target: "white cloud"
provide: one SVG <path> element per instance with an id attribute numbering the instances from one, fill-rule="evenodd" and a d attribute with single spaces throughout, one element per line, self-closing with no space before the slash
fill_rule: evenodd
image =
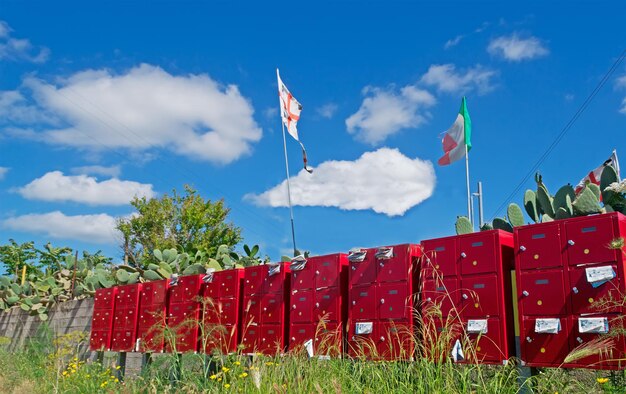
<path id="1" fill-rule="evenodd" d="M 121 167 L 118 165 L 110 166 L 92 165 L 90 166 L 85 166 L 75 167 L 71 169 L 71 172 L 75 174 L 90 175 L 99 175 L 116 178 L 121 174 Z"/>
<path id="2" fill-rule="evenodd" d="M 516 32 L 511 35 L 498 37 L 492 40 L 489 44 L 487 50 L 492 55 L 497 56 L 513 62 L 518 62 L 549 55 L 549 51 L 538 38 L 532 36 L 527 38 L 520 38 Z"/>
<path id="3" fill-rule="evenodd" d="M 59 211 L 54 211 L 43 214 L 28 214 L 9 218 L 2 221 L 2 227 L 10 230 L 31 233 L 42 234 L 56 239 L 77 240 L 91 243 L 104 244 L 117 244 L 119 235 L 115 227 L 116 218 L 105 214 L 82 215 L 70 216 L 66 215 Z"/>
<path id="4" fill-rule="evenodd" d="M 317 114 L 324 118 L 328 119 L 332 118 L 338 108 L 337 104 L 332 103 L 328 103 L 316 109 Z"/>
<path id="5" fill-rule="evenodd" d="M 456 37 L 447 41 L 444 46 L 444 49 L 448 49 L 455 46 L 459 44 L 460 42 L 464 37 L 464 35 L 457 35 Z"/>
<path id="6" fill-rule="evenodd" d="M 12 30 L 6 21 L 0 21 L 0 60 L 25 61 L 36 63 L 43 63 L 48 59 L 50 52 L 48 48 L 42 47 L 36 47 L 27 39 L 20 39 L 12 37 Z"/>
<path id="7" fill-rule="evenodd" d="M 149 198 L 154 197 L 155 193 L 151 184 L 142 184 L 137 182 L 121 180 L 114 178 L 99 182 L 96 178 L 83 175 L 66 176 L 61 171 L 52 171 L 22 187 L 17 189 L 18 193 L 27 199 L 49 201 L 70 201 L 92 205 L 126 205 L 136 196 Z"/>
<path id="8" fill-rule="evenodd" d="M 616 79 L 615 86 L 616 89 L 619 89 L 626 90 L 626 75 L 625 75 Z M 621 108 L 620 106 L 619 112 L 626 115 L 626 97 L 622 100 L 621 104 Z"/>
<path id="9" fill-rule="evenodd" d="M 364 99 L 358 111 L 345 120 L 348 133 L 356 135 L 356 138 L 372 145 L 377 145 L 390 136 L 405 128 L 415 128 L 425 123 L 429 115 L 426 109 L 434 105 L 437 101 L 428 91 L 420 89 L 412 85 L 408 85 L 397 91 L 393 88 L 385 89 L 373 87 L 367 87 L 363 89 Z"/>
<path id="10" fill-rule="evenodd" d="M 107 70 L 89 70 L 80 72 L 55 84 L 32 78 L 25 80 L 25 86 L 30 89 L 39 109 L 55 115 L 66 127 L 45 127 L 40 133 L 45 141 L 54 144 L 99 150 L 126 148 L 136 152 L 159 147 L 183 155 L 220 164 L 227 164 L 251 152 L 252 144 L 260 140 L 262 131 L 253 119 L 253 107 L 235 85 L 222 86 L 205 74 L 177 76 L 170 74 L 156 66 L 142 64 L 123 74 L 114 74 Z"/>
<path id="11" fill-rule="evenodd" d="M 355 161 L 328 161 L 320 164 L 311 175 L 303 170 L 296 176 L 291 179 L 291 192 L 293 205 L 335 207 L 345 210 L 371 210 L 391 216 L 402 216 L 406 211 L 430 197 L 433 192 L 436 180 L 432 162 L 423 160 L 407 158 L 397 149 L 381 148 L 373 152 L 367 152 Z M 258 195 L 248 194 L 243 198 L 260 206 L 287 207 L 286 180 L 276 186 Z"/>
<path id="12" fill-rule="evenodd" d="M 277 118 L 278 116 L 278 108 L 274 107 L 267 107 L 263 112 L 264 116 L 269 119 Z"/>
<path id="13" fill-rule="evenodd" d="M 3 180 L 6 175 L 8 172 L 10 168 L 6 167 L 0 167 L 0 180 Z"/>
<path id="14" fill-rule="evenodd" d="M 484 68 L 480 64 L 465 70 L 457 71 L 454 64 L 443 64 L 439 65 L 431 65 L 428 70 L 419 81 L 428 86 L 432 86 L 441 92 L 453 94 L 464 94 L 475 89 L 480 94 L 486 94 L 494 89 L 492 79 L 497 75 L 496 71 Z"/>
<path id="15" fill-rule="evenodd" d="M 0 124 L 13 123 L 11 122 L 26 124 L 30 124 L 42 122 L 49 123 L 54 123 L 55 121 L 54 117 L 43 110 L 34 106 L 18 91 L 0 91 Z"/>

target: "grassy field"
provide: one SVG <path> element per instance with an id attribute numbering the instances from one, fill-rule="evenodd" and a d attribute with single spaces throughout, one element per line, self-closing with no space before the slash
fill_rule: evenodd
<path id="1" fill-rule="evenodd" d="M 226 357 L 188 354 L 182 358 L 182 375 L 177 381 L 173 380 L 179 359 L 173 355 L 160 355 L 139 376 L 126 378 L 125 383 L 118 380 L 115 359 L 105 358 L 102 364 L 84 360 L 84 351 L 88 333 L 76 332 L 54 339 L 44 329 L 38 339 L 30 341 L 19 353 L 0 349 L 0 392 L 5 393 L 151 393 L 192 393 L 211 392 L 274 393 L 511 393 L 525 392 L 546 393 L 610 393 L 626 392 L 624 386 L 625 376 L 623 372 L 613 374 L 604 371 L 544 369 L 521 385 L 515 363 L 506 366 L 458 365 L 446 360 L 436 363 L 423 359 L 411 362 L 390 362 L 334 359 L 328 360 L 310 359 L 303 354 L 292 354 L 281 357 L 231 355 Z"/>

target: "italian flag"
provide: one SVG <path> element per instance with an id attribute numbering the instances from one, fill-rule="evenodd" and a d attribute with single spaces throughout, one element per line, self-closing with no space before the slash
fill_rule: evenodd
<path id="1" fill-rule="evenodd" d="M 471 120 L 467 109 L 465 96 L 463 97 L 460 109 L 456 119 L 453 125 L 447 131 L 442 141 L 443 145 L 444 155 L 438 160 L 438 164 L 443 166 L 448 165 L 464 157 L 466 153 L 466 146 L 468 153 L 471 148 Z"/>

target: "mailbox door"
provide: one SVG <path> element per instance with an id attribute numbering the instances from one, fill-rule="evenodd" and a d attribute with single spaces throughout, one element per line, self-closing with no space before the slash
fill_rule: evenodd
<path id="1" fill-rule="evenodd" d="M 248 295 L 259 294 L 263 291 L 263 287 L 264 279 L 266 275 L 267 271 L 267 265 L 258 265 L 258 266 L 245 267 L 244 282 L 244 294 Z"/>
<path id="2" fill-rule="evenodd" d="M 352 320 L 348 329 L 348 353 L 351 357 L 362 358 L 362 357 L 369 358 L 375 355 L 376 343 L 376 338 L 378 338 L 378 326 L 376 322 L 372 321 L 356 321 Z M 366 323 L 371 324 L 372 329 L 371 332 L 356 334 L 356 325 Z"/>
<path id="3" fill-rule="evenodd" d="M 286 279 L 286 270 L 288 269 L 289 265 L 285 263 L 280 263 L 280 271 L 279 271 L 271 275 L 267 270 L 265 274 L 266 276 L 264 280 L 264 293 L 268 294 L 271 293 L 278 293 L 282 294 L 284 291 L 284 283 Z"/>
<path id="4" fill-rule="evenodd" d="M 302 290 L 291 294 L 290 300 L 291 304 L 290 309 L 290 314 L 291 322 L 296 323 L 304 323 L 311 322 L 313 318 L 313 305 L 314 303 L 313 290 Z"/>
<path id="5" fill-rule="evenodd" d="M 291 270 L 291 290 L 296 290 L 311 289 L 315 287 L 315 274 L 316 270 L 314 258 L 309 258 L 304 266 L 301 270 Z"/>
<path id="6" fill-rule="evenodd" d="M 136 285 L 130 285 L 118 286 L 116 307 L 120 306 L 128 308 L 138 304 L 139 296 L 139 285 L 135 284 Z"/>
<path id="7" fill-rule="evenodd" d="M 127 309 L 123 307 L 117 307 L 113 313 L 113 322 L 112 329 L 115 330 L 122 330 L 127 328 L 128 324 Z"/>
<path id="8" fill-rule="evenodd" d="M 522 271 L 519 275 L 518 297 L 523 315 L 540 316 L 555 316 L 569 314 L 569 300 L 566 296 L 565 273 L 560 269 L 556 270 Z"/>
<path id="9" fill-rule="evenodd" d="M 259 351 L 267 355 L 272 355 L 281 354 L 285 351 L 283 330 L 282 324 L 263 324 L 261 328 L 261 338 Z"/>
<path id="10" fill-rule="evenodd" d="M 129 352 L 133 351 L 135 344 L 135 334 L 134 330 L 114 330 L 113 332 L 111 346 L 111 350 L 117 352 Z"/>
<path id="11" fill-rule="evenodd" d="M 472 235 L 464 236 L 459 239 L 460 266 L 462 275 L 472 275 L 476 274 L 496 272 L 497 264 L 497 257 L 500 253 L 496 253 L 495 238 L 494 233 L 477 233 Z"/>
<path id="12" fill-rule="evenodd" d="M 182 294 L 183 302 L 188 302 L 196 300 L 200 294 L 200 286 L 202 282 L 202 277 L 205 275 L 190 275 L 188 276 L 182 276 L 179 278 L 179 282 L 177 286 L 181 288 Z"/>
<path id="13" fill-rule="evenodd" d="M 117 287 L 111 287 L 113 288 L 101 289 L 97 289 L 94 298 L 94 309 L 113 309 L 115 304 Z"/>
<path id="14" fill-rule="evenodd" d="M 107 330 L 107 331 L 112 329 L 113 319 L 113 314 L 114 314 L 112 310 L 94 310 L 92 318 L 92 330 Z"/>
<path id="15" fill-rule="evenodd" d="M 316 324 L 321 320 L 328 322 L 342 322 L 342 312 L 341 305 L 342 295 L 338 288 L 326 288 L 315 291 L 315 300 L 313 317 L 312 321 Z"/>
<path id="16" fill-rule="evenodd" d="M 377 351 L 380 357 L 387 360 L 411 360 L 414 352 L 415 339 L 412 326 L 408 321 L 403 322 L 383 322 L 379 323 L 378 336 L 376 345 Z"/>
<path id="17" fill-rule="evenodd" d="M 187 302 L 189 303 L 175 304 L 169 308 L 168 319 L 167 323 L 169 327 L 175 328 L 179 326 L 190 326 L 197 325 L 199 314 L 199 307 L 198 303 L 194 302 Z"/>
<path id="18" fill-rule="evenodd" d="M 261 321 L 263 325 L 270 323 L 279 323 L 283 321 L 284 295 L 282 294 L 266 294 L 262 296 L 261 303 Z"/>
<path id="19" fill-rule="evenodd" d="M 499 287 L 499 282 L 496 275 L 484 275 L 472 277 L 463 277 L 461 281 L 461 286 L 462 316 L 467 317 L 473 317 L 482 318 L 490 316 L 497 316 L 500 314 L 499 303 L 500 303 L 499 296 L 500 292 Z"/>
<path id="20" fill-rule="evenodd" d="M 613 325 L 618 325 L 623 324 L 621 317 L 614 320 L 615 315 L 605 315 L 599 315 L 608 318 L 609 324 L 609 331 L 608 335 L 597 334 L 593 333 L 580 333 L 578 323 L 579 317 L 571 317 L 572 335 L 570 338 L 570 350 L 572 351 L 577 348 L 584 348 L 589 342 L 601 339 L 608 341 L 598 353 L 576 360 L 573 363 L 578 366 L 596 369 L 603 369 L 621 365 L 623 369 L 625 356 L 624 336 L 620 335 L 614 336 L 609 334 L 614 331 Z"/>
<path id="21" fill-rule="evenodd" d="M 412 270 L 412 263 L 410 260 L 408 245 L 399 245 L 393 247 L 393 257 L 386 259 L 376 259 L 377 277 L 377 282 L 381 283 L 402 281 L 406 281 L 410 278 Z"/>
<path id="22" fill-rule="evenodd" d="M 568 341 L 570 334 L 570 327 L 567 318 L 559 318 L 561 329 L 558 333 L 539 333 L 535 332 L 535 328 L 536 318 L 532 318 L 524 318 L 522 324 L 522 329 L 520 341 L 521 349 L 521 359 L 531 366 L 539 366 L 558 367 L 562 365 L 569 351 L 569 346 Z"/>
<path id="23" fill-rule="evenodd" d="M 139 352 L 145 353 L 148 352 L 161 352 L 164 348 L 164 344 L 163 327 L 158 327 L 140 327 L 137 333 L 137 337 L 139 340 Z"/>
<path id="24" fill-rule="evenodd" d="M 467 333 L 468 337 L 473 347 L 474 352 L 469 351 L 465 351 L 466 358 L 469 362 L 480 363 L 500 363 L 503 361 L 508 359 L 509 357 L 506 353 L 506 346 L 501 335 L 501 321 L 497 318 L 487 318 L 487 333 Z"/>
<path id="25" fill-rule="evenodd" d="M 309 340 L 314 340 L 316 327 L 314 324 L 308 323 L 297 323 L 295 324 L 291 324 L 289 332 L 289 351 L 294 352 L 307 352 L 304 349 L 304 344 Z"/>
<path id="26" fill-rule="evenodd" d="M 602 264 L 595 267 L 571 267 L 569 272 L 570 278 L 570 295 L 572 303 L 572 314 L 601 313 L 620 312 L 623 302 L 623 295 L 620 290 L 621 286 L 616 264 Z M 587 279 L 586 270 L 596 268 L 601 267 L 605 269 L 612 269 L 616 277 L 602 284 L 597 284 L 595 288 Z"/>
<path id="27" fill-rule="evenodd" d="M 218 281 L 219 277 L 214 273 L 213 281 L 202 285 L 201 292 L 203 298 L 209 298 L 215 302 L 219 297 L 219 293 L 221 285 Z"/>
<path id="28" fill-rule="evenodd" d="M 243 321 L 242 327 L 246 328 L 245 327 L 250 324 L 261 324 L 261 296 L 257 295 L 253 296 L 245 296 L 244 298 L 243 309 L 242 313 Z"/>
<path id="29" fill-rule="evenodd" d="M 424 253 L 422 266 L 425 268 L 430 269 L 431 267 L 439 272 L 441 276 L 456 276 L 458 273 L 459 253 L 457 246 L 457 239 L 452 237 L 450 238 L 445 238 L 423 241 Z"/>
<path id="30" fill-rule="evenodd" d="M 90 337 L 90 350 L 94 351 L 109 350 L 110 348 L 111 331 L 107 330 L 92 330 Z"/>
<path id="31" fill-rule="evenodd" d="M 376 278 L 376 262 L 375 257 L 376 249 L 367 249 L 367 253 L 363 261 L 359 262 L 349 261 L 350 268 L 349 271 L 349 280 L 350 286 L 366 285 L 374 282 Z"/>
<path id="32" fill-rule="evenodd" d="M 379 318 L 382 320 L 387 320 L 391 319 L 395 320 L 402 319 L 410 319 L 414 311 L 413 295 L 409 292 L 409 286 L 407 282 L 396 282 L 394 283 L 388 283 L 379 285 L 376 296 L 379 312 Z"/>
<path id="33" fill-rule="evenodd" d="M 157 324 L 163 323 L 165 320 L 165 307 L 162 305 L 148 305 L 140 308 L 139 312 L 138 327 L 150 327 Z"/>
<path id="34" fill-rule="evenodd" d="M 337 357 L 344 353 L 343 344 L 343 326 L 339 323 L 327 323 L 323 325 L 315 325 L 315 334 L 314 351 L 316 355 L 322 355 L 334 357 Z"/>
<path id="35" fill-rule="evenodd" d="M 253 353 L 258 352 L 261 338 L 261 325 L 251 325 L 249 326 L 242 326 L 242 339 L 243 351 L 246 353 Z"/>
<path id="36" fill-rule="evenodd" d="M 160 280 L 156 281 L 147 282 L 142 284 L 141 299 L 141 305 L 149 305 L 162 304 L 166 302 L 167 292 L 167 280 Z"/>
<path id="37" fill-rule="evenodd" d="M 461 311 L 461 306 L 459 301 L 458 280 L 454 277 L 446 277 L 442 279 L 428 280 L 424 280 L 422 287 L 422 312 L 428 314 L 432 307 L 434 306 L 440 309 L 443 317 L 448 316 L 449 313 L 455 309 L 459 312 Z M 437 311 L 433 310 L 431 313 L 437 314 Z"/>
<path id="38" fill-rule="evenodd" d="M 239 294 L 240 283 L 241 273 L 241 269 L 231 269 L 217 272 L 215 275 L 218 275 L 219 281 L 219 296 L 222 298 L 226 298 L 237 297 Z"/>
<path id="39" fill-rule="evenodd" d="M 315 288 L 338 287 L 340 286 L 340 276 L 342 268 L 346 263 L 347 261 L 346 255 L 342 254 L 334 254 L 332 255 L 316 257 L 315 260 Z"/>
<path id="40" fill-rule="evenodd" d="M 376 288 L 375 286 L 361 286 L 350 289 L 350 294 L 349 317 L 352 320 L 373 320 L 377 318 Z"/>
<path id="41" fill-rule="evenodd" d="M 225 325 L 236 325 L 238 321 L 239 304 L 237 298 L 232 298 L 220 298 L 219 302 L 222 308 L 222 312 L 220 324 Z"/>
<path id="42" fill-rule="evenodd" d="M 573 265 L 593 263 L 611 262 L 617 260 L 616 250 L 607 247 L 615 237 L 613 222 L 615 218 L 611 215 L 601 215 L 599 216 L 591 216 L 580 219 L 573 219 L 567 220 L 565 224 L 567 240 L 567 253 L 569 264 Z"/>
<path id="43" fill-rule="evenodd" d="M 562 266 L 562 255 L 563 241 L 561 238 L 561 226 L 559 222 L 551 222 L 538 225 L 534 225 L 526 226 L 516 229 L 516 254 L 519 264 L 520 270 L 537 269 L 541 269 Z"/>

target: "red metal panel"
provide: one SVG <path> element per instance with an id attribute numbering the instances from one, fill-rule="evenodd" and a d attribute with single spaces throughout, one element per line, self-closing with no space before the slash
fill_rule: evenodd
<path id="1" fill-rule="evenodd" d="M 433 280 L 424 280 L 422 287 L 422 311 L 428 311 L 433 314 L 438 314 L 437 310 L 432 309 L 435 307 L 440 310 L 441 316 L 446 317 L 453 309 L 460 313 L 461 307 L 459 300 L 458 281 L 457 277 L 445 277 L 445 278 Z"/>
<path id="2" fill-rule="evenodd" d="M 111 287 L 113 288 L 101 289 L 97 289 L 95 293 L 94 302 L 94 309 L 113 309 L 115 304 L 116 297 L 117 287 Z"/>
<path id="3" fill-rule="evenodd" d="M 560 269 L 556 270 L 521 271 L 517 274 L 519 278 L 517 287 L 518 297 L 521 312 L 525 315 L 532 315 L 555 316 L 568 314 L 570 309 L 568 297 L 566 297 L 566 285 L 564 272 Z"/>
<path id="4" fill-rule="evenodd" d="M 115 309 L 115 311 L 113 314 L 113 330 L 126 330 L 135 329 L 137 324 L 137 307 L 120 307 Z"/>
<path id="5" fill-rule="evenodd" d="M 617 260 L 616 250 L 608 247 L 611 241 L 616 237 L 614 228 L 616 217 L 613 213 L 608 215 L 591 216 L 566 220 L 565 226 L 567 241 L 567 253 L 569 264 L 573 265 L 594 263 L 609 262 Z"/>
<path id="6" fill-rule="evenodd" d="M 569 351 L 569 346 L 568 341 L 570 334 L 570 324 L 566 318 L 559 318 L 561 329 L 556 333 L 548 333 L 536 332 L 535 327 L 537 318 L 524 318 L 522 322 L 520 342 L 521 350 L 521 359 L 530 366 L 558 367 L 562 365 Z"/>
<path id="7" fill-rule="evenodd" d="M 572 317 L 570 321 L 572 326 L 572 335 L 570 338 L 570 346 L 571 354 L 588 349 L 593 349 L 596 351 L 592 355 L 574 360 L 572 364 L 578 367 L 582 367 L 594 369 L 622 369 L 626 364 L 626 350 L 623 333 L 623 316 L 603 314 L 605 315 L 595 315 L 594 318 L 606 318 L 608 322 L 608 331 L 602 334 L 594 333 L 580 333 L 579 320 L 586 317 Z"/>
<path id="8" fill-rule="evenodd" d="M 267 269 L 266 265 L 258 265 L 258 266 L 245 267 L 244 282 L 244 293 L 247 295 L 260 294 L 263 290 L 263 285 L 266 274 Z"/>
<path id="9" fill-rule="evenodd" d="M 499 251 L 496 250 L 495 243 L 495 232 L 481 232 L 466 236 L 459 237 L 459 247 L 461 272 L 462 276 L 475 274 L 495 272 L 499 263 L 498 261 Z"/>
<path id="10" fill-rule="evenodd" d="M 291 290 L 298 290 L 311 289 L 315 287 L 316 259 L 315 257 L 307 259 L 305 264 L 298 264 L 298 270 L 294 269 L 291 270 Z"/>
<path id="11" fill-rule="evenodd" d="M 393 319 L 411 319 L 411 317 L 414 312 L 414 306 L 412 294 L 410 294 L 409 285 L 407 282 L 396 282 L 390 283 L 380 284 L 376 292 L 376 297 L 378 301 L 378 307 L 379 311 L 378 318 L 382 320 Z"/>
<path id="12" fill-rule="evenodd" d="M 139 310 L 138 327 L 148 327 L 165 321 L 166 311 L 164 305 L 142 305 Z"/>
<path id="13" fill-rule="evenodd" d="M 363 261 L 349 261 L 350 268 L 349 271 L 349 282 L 350 286 L 366 285 L 375 282 L 376 278 L 376 266 L 375 255 L 376 251 L 375 247 L 370 249 L 366 249 L 366 254 Z"/>
<path id="14" fill-rule="evenodd" d="M 309 261 L 315 261 L 315 288 L 338 287 L 341 285 L 341 274 L 343 267 L 348 265 L 347 254 L 334 254 L 323 256 L 318 256 L 310 258 Z"/>
<path id="15" fill-rule="evenodd" d="M 93 312 L 92 321 L 91 327 L 92 331 L 100 331 L 104 330 L 107 331 L 112 329 L 113 319 L 113 314 L 114 314 L 112 310 L 103 310 L 105 309 L 99 310 L 95 309 Z"/>
<path id="16" fill-rule="evenodd" d="M 262 296 L 261 303 L 261 323 L 265 324 L 270 323 L 278 323 L 283 321 L 284 317 L 284 296 L 281 292 L 281 294 L 266 294 Z M 310 296 L 309 301 L 310 303 Z"/>
<path id="17" fill-rule="evenodd" d="M 183 352 L 197 351 L 198 339 L 199 305 L 197 302 L 188 302 L 190 303 L 175 304 L 171 305 L 169 311 L 169 317 L 166 324 L 175 331 L 175 344 L 166 344 L 168 351 Z"/>
<path id="18" fill-rule="evenodd" d="M 467 332 L 468 338 L 472 346 L 473 351 L 469 350 L 465 350 L 465 360 L 472 363 L 501 363 L 509 358 L 508 349 L 505 338 L 502 338 L 501 331 L 501 324 L 505 323 L 498 318 L 487 318 L 487 333 L 477 333 Z M 466 320 L 466 331 L 468 326 Z"/>
<path id="19" fill-rule="evenodd" d="M 134 284 L 130 285 L 118 286 L 117 289 L 116 302 L 115 307 L 121 306 L 124 307 L 130 307 L 138 305 L 139 300 L 140 288 L 141 284 Z"/>
<path id="20" fill-rule="evenodd" d="M 372 285 L 368 286 L 353 287 L 350 292 L 349 318 L 354 321 L 359 320 L 377 319 L 377 310 L 376 287 Z"/>
<path id="21" fill-rule="evenodd" d="M 284 336 L 284 329 L 282 324 L 263 324 L 261 327 L 261 339 L 259 347 L 259 351 L 264 354 L 268 355 L 272 355 L 281 354 L 285 351 Z"/>
<path id="22" fill-rule="evenodd" d="M 90 337 L 90 351 L 106 351 L 110 349 L 111 331 L 109 330 L 94 330 L 92 329 Z"/>
<path id="23" fill-rule="evenodd" d="M 314 290 L 300 290 L 294 293 L 293 290 L 290 299 L 291 304 L 290 311 L 290 320 L 294 323 L 302 323 L 311 322 L 313 319 Z"/>
<path id="24" fill-rule="evenodd" d="M 141 305 L 148 305 L 163 304 L 166 302 L 167 294 L 167 280 L 161 280 L 157 281 L 146 282 L 142 284 L 141 295 Z"/>
<path id="25" fill-rule="evenodd" d="M 400 321 L 398 322 L 383 322 L 379 323 L 378 336 L 376 343 L 377 352 L 379 357 L 388 360 L 412 360 L 415 348 L 415 338 L 412 325 L 407 321 Z"/>
<path id="26" fill-rule="evenodd" d="M 223 318 L 223 307 L 220 303 L 220 298 L 214 299 L 210 297 L 208 298 L 204 298 L 202 303 L 200 304 L 202 319 L 205 324 L 215 324 L 219 323 Z M 204 289 L 208 289 L 205 286 Z"/>
<path id="27" fill-rule="evenodd" d="M 203 283 L 201 287 L 201 293 L 202 297 L 206 299 L 209 298 L 215 302 L 219 297 L 221 283 L 219 283 L 219 278 L 216 273 L 214 273 L 213 280 L 207 283 L 207 282 Z"/>
<path id="28" fill-rule="evenodd" d="M 287 277 L 287 272 L 290 272 L 290 268 L 289 263 L 280 263 L 278 264 L 270 264 L 264 265 L 268 268 L 264 275 L 266 275 L 264 281 L 263 293 L 267 294 L 272 293 L 278 293 L 283 294 L 285 287 L 285 281 Z"/>
<path id="29" fill-rule="evenodd" d="M 570 293 L 572 305 L 572 313 L 575 314 L 620 312 L 624 301 L 624 296 L 621 287 L 620 278 L 617 276 L 611 280 L 595 287 L 587 279 L 586 271 L 600 268 L 612 270 L 617 275 L 618 269 L 616 264 L 603 264 L 593 267 L 571 267 L 569 272 L 571 289 Z"/>
<path id="30" fill-rule="evenodd" d="M 343 296 L 338 288 L 332 287 L 315 291 L 315 299 L 314 312 L 312 317 L 315 324 L 321 320 L 328 322 L 340 322 L 343 320 L 342 315 L 341 302 Z"/>
<path id="31" fill-rule="evenodd" d="M 219 284 L 220 289 L 219 292 L 219 297 L 224 298 L 238 297 L 240 288 L 244 274 L 244 269 L 230 269 L 228 270 L 220 271 L 215 273 L 216 277 L 216 280 Z"/>
<path id="32" fill-rule="evenodd" d="M 376 347 L 376 343 L 378 336 L 378 324 L 372 320 L 366 321 L 352 321 L 349 326 L 348 331 L 348 353 L 351 357 L 362 358 L 362 357 L 369 358 L 375 357 L 377 352 Z M 364 324 L 371 325 L 371 332 L 365 332 L 357 333 L 357 327 Z"/>
<path id="33" fill-rule="evenodd" d="M 462 304 L 461 311 L 463 317 L 476 317 L 481 318 L 491 316 L 498 316 L 500 313 L 500 303 L 503 302 L 499 298 L 501 282 L 495 274 L 491 275 L 484 275 L 468 277 L 462 277 L 461 282 L 461 300 Z"/>
<path id="34" fill-rule="evenodd" d="M 164 350 L 164 325 L 158 325 L 140 327 L 138 328 L 137 337 L 139 340 L 139 352 L 159 352 Z"/>
<path id="35" fill-rule="evenodd" d="M 423 241 L 422 243 L 424 250 L 424 256 L 422 259 L 422 269 L 433 269 L 439 272 L 439 275 L 444 276 L 456 276 L 458 272 L 459 254 L 456 237 L 449 237 L 445 238 L 441 238 Z"/>
<path id="36" fill-rule="evenodd" d="M 563 241 L 561 238 L 561 223 L 557 222 L 536 224 L 515 228 L 516 256 L 518 260 L 518 265 L 521 270 L 536 269 L 541 269 L 562 266 L 562 259 Z"/>
<path id="37" fill-rule="evenodd" d="M 219 303 L 222 312 L 221 319 L 220 323 L 226 325 L 236 325 L 238 321 L 239 307 L 238 298 L 220 298 Z"/>
<path id="38" fill-rule="evenodd" d="M 135 330 L 115 330 L 112 332 L 111 351 L 118 352 L 132 352 L 135 347 Z"/>
<path id="39" fill-rule="evenodd" d="M 418 258 L 411 252 L 415 252 L 411 246 L 412 245 L 404 244 L 380 248 L 376 251 L 378 252 L 391 249 L 391 256 L 378 257 L 376 258 L 377 272 L 377 282 L 379 283 L 403 281 L 407 281 L 412 275 L 413 263 L 413 259 Z"/>
<path id="40" fill-rule="evenodd" d="M 242 316 L 242 327 L 252 324 L 260 324 L 261 320 L 261 295 L 256 295 L 254 296 L 245 296 L 244 298 Z"/>
<path id="41" fill-rule="evenodd" d="M 296 323 L 290 325 L 289 334 L 289 351 L 294 352 L 307 352 L 304 349 L 304 344 L 309 340 L 314 341 L 315 337 L 316 328 L 315 324 L 309 323 Z"/>
<path id="42" fill-rule="evenodd" d="M 244 353 L 256 353 L 259 349 L 261 338 L 261 325 L 253 325 L 242 326 L 242 343 Z"/>

